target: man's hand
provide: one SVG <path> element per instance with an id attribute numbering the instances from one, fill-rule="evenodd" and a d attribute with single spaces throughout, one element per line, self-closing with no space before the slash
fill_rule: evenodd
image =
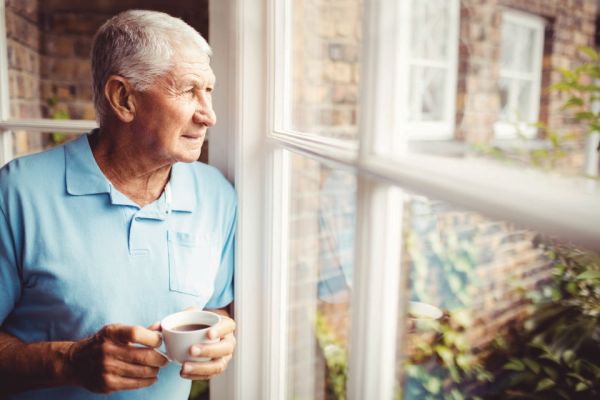
<path id="1" fill-rule="evenodd" d="M 138 326 L 130 326 L 114 324 L 106 326 L 92 337 L 73 343 L 69 349 L 68 358 L 68 370 L 74 382 L 93 392 L 100 393 L 109 393 L 114 391 L 136 389 L 149 386 L 156 382 L 159 369 L 169 361 L 153 349 L 160 346 L 162 339 L 157 332 Z M 145 346 L 141 347 L 134 346 L 135 344 Z"/>
<path id="2" fill-rule="evenodd" d="M 236 340 L 233 333 L 236 326 L 234 320 L 220 312 L 222 318 L 221 322 L 210 329 L 208 333 L 208 339 L 221 339 L 216 343 L 204 343 L 192 346 L 190 349 L 190 355 L 196 357 L 208 357 L 213 360 L 204 362 L 196 362 L 188 361 L 183 364 L 180 374 L 183 378 L 195 380 L 206 380 L 222 373 L 226 368 L 231 358 L 236 345 Z"/>

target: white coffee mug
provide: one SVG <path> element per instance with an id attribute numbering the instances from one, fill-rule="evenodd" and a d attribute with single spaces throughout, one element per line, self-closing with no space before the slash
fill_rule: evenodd
<path id="1" fill-rule="evenodd" d="M 162 336 L 166 352 L 158 351 L 170 360 L 181 364 L 187 361 L 202 362 L 211 360 L 205 357 L 195 357 L 190 355 L 189 351 L 191 346 L 203 343 L 217 343 L 219 339 L 210 340 L 207 338 L 208 330 L 221 321 L 221 316 L 213 312 L 197 310 L 191 311 L 184 311 L 172 314 L 166 317 L 161 320 Z M 195 325 L 206 325 L 206 327 L 199 329 L 193 329 Z"/>

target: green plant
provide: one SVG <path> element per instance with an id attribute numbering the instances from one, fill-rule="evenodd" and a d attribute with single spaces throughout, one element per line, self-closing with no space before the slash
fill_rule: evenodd
<path id="1" fill-rule="evenodd" d="M 518 328 L 509 346 L 504 346 L 498 351 L 505 360 L 503 367 L 504 371 L 498 373 L 496 390 L 489 394 L 488 398 L 509 399 L 513 398 L 544 399 L 600 399 L 600 256 L 566 244 L 552 243 L 547 246 L 547 252 L 553 261 L 553 280 L 550 291 L 539 292 L 533 307 L 533 311 L 522 327 Z"/>
<path id="2" fill-rule="evenodd" d="M 600 78 L 600 54 L 590 47 L 579 47 L 579 52 L 587 60 L 571 70 L 564 68 L 558 69 L 562 76 L 562 81 L 551 86 L 549 90 L 553 90 L 567 94 L 568 98 L 563 105 L 563 109 L 572 111 L 575 119 L 583 123 L 585 127 L 585 133 L 589 134 L 595 132 L 600 132 L 600 111 L 593 111 L 592 103 L 600 101 L 600 85 L 597 83 Z"/>
<path id="3" fill-rule="evenodd" d="M 69 119 L 71 114 L 67 111 L 58 107 L 59 99 L 55 96 L 48 98 L 47 100 L 47 104 L 50 110 L 50 116 L 52 119 L 61 120 Z M 65 142 L 68 138 L 68 134 L 61 132 L 53 132 L 49 135 L 51 139 L 54 144 L 59 144 Z"/>
<path id="4" fill-rule="evenodd" d="M 345 400 L 347 397 L 346 392 L 347 374 L 348 358 L 346 348 L 342 342 L 336 336 L 333 330 L 328 324 L 326 320 L 318 310 L 315 317 L 315 328 L 317 340 L 324 356 L 327 368 L 327 389 L 331 397 L 340 400 Z"/>
<path id="5" fill-rule="evenodd" d="M 408 340 L 407 359 L 404 366 L 405 374 L 404 384 L 402 390 L 406 399 L 444 400 L 477 399 L 474 390 L 479 382 L 489 381 L 491 377 L 472 348 L 467 337 L 467 332 L 473 323 L 467 311 L 472 301 L 468 290 L 473 284 L 477 262 L 477 251 L 472 241 L 475 231 L 458 234 L 455 228 L 445 229 L 436 223 L 427 235 L 419 234 L 414 231 L 409 232 L 407 242 L 407 251 L 412 262 L 411 285 L 413 299 L 434 304 L 442 304 L 448 310 L 440 320 L 417 320 L 415 330 L 409 333 Z"/>

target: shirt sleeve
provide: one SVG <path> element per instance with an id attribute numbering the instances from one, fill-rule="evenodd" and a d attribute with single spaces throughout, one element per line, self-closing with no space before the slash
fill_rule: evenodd
<path id="1" fill-rule="evenodd" d="M 213 309 L 225 307 L 233 301 L 234 297 L 233 281 L 235 265 L 235 235 L 237 223 L 237 208 L 235 204 L 232 213 L 233 217 L 230 224 L 224 246 L 221 255 L 219 270 L 216 277 L 214 291 L 212 296 L 205 307 Z"/>
<path id="2" fill-rule="evenodd" d="M 0 200 L 0 326 L 11 312 L 19 298 L 21 290 L 21 281 L 19 276 L 16 258 L 15 245 L 14 237 L 12 233 L 4 210 Z"/>

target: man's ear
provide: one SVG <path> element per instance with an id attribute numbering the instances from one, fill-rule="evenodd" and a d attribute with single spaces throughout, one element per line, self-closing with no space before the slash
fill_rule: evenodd
<path id="1" fill-rule="evenodd" d="M 123 77 L 115 75 L 108 76 L 108 78 L 104 86 L 104 94 L 108 102 L 116 117 L 121 121 L 127 123 L 131 122 L 135 116 L 135 103 L 133 93 L 133 89 L 129 82 Z"/>

